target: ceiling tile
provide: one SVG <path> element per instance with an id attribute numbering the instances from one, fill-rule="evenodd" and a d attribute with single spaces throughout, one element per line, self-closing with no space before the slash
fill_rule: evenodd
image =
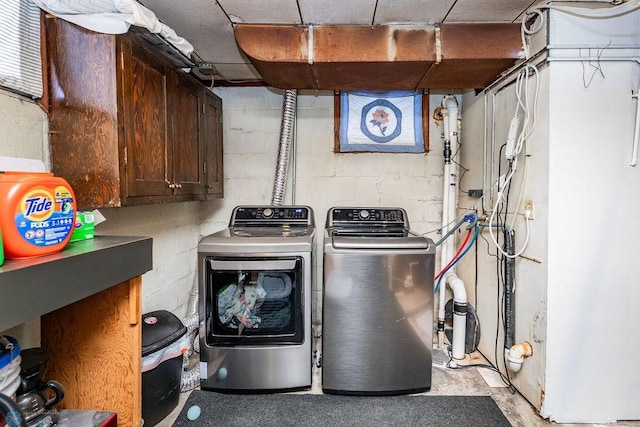
<path id="1" fill-rule="evenodd" d="M 243 81 L 252 81 L 259 80 L 260 76 L 252 64 L 221 64 L 217 66 L 220 76 L 228 80 L 226 81 L 232 82 L 239 83 Z"/>
<path id="2" fill-rule="evenodd" d="M 238 47 L 232 33 L 230 38 L 228 35 L 223 38 L 215 39 L 215 42 L 206 41 L 208 42 L 198 44 L 196 52 L 203 60 L 213 62 L 214 64 L 225 63 L 249 63 L 248 59 Z"/>
<path id="3" fill-rule="evenodd" d="M 447 16 L 445 22 L 449 23 L 474 22 L 515 22 L 525 9 L 526 11 L 534 1 L 532 0 L 457 0 L 455 4 Z"/>
<path id="4" fill-rule="evenodd" d="M 218 67 L 223 63 L 249 63 L 248 59 L 239 49 L 236 44 L 231 23 L 221 9 L 211 0 L 194 0 L 181 4 L 178 11 L 175 0 L 146 0 L 144 5 L 155 13 L 161 21 L 172 28 L 179 36 L 183 37 L 193 45 L 196 53 L 202 60 L 212 62 Z"/>
<path id="5" fill-rule="evenodd" d="M 301 22 L 296 0 L 217 0 L 220 6 L 234 23 L 238 22 L 243 23 L 261 23 L 284 24 L 300 24 Z"/>
<path id="6" fill-rule="evenodd" d="M 371 25 L 377 0 L 357 0 L 359 1 L 333 0 L 322 1 L 314 0 L 299 0 L 300 10 L 305 24 L 348 25 Z"/>
<path id="7" fill-rule="evenodd" d="M 223 11 L 211 0 L 194 0 L 182 3 L 178 6 L 175 0 L 144 0 L 144 6 L 154 12 L 161 21 L 176 31 L 179 36 L 193 39 L 199 32 L 204 32 L 208 35 L 217 30 L 219 35 L 231 29 L 230 23 Z"/>
<path id="8" fill-rule="evenodd" d="M 420 23 L 432 25 L 442 21 L 456 0 L 379 0 L 376 12 L 375 20 L 374 24 L 379 25 L 394 23 Z"/>

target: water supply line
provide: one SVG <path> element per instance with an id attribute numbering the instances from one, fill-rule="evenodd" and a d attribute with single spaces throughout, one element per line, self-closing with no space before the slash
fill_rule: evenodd
<path id="1" fill-rule="evenodd" d="M 286 186 L 289 157 L 293 126 L 295 122 L 295 114 L 297 94 L 297 89 L 287 89 L 283 94 L 283 107 L 278 157 L 273 189 L 272 200 L 271 204 L 275 206 L 282 206 L 284 197 Z"/>
<path id="2" fill-rule="evenodd" d="M 447 234 L 456 217 L 458 183 L 457 179 L 458 167 L 454 159 L 458 146 L 458 104 L 456 98 L 452 95 L 446 95 L 443 99 L 441 105 L 441 112 L 443 117 L 444 137 L 443 213 L 442 226 L 442 234 Z M 466 290 L 463 281 L 457 276 L 454 265 L 445 273 L 444 282 L 451 287 L 453 294 L 453 335 L 451 345 L 451 352 L 454 359 L 460 360 L 465 358 L 466 319 L 468 304 Z M 438 344 L 441 349 L 444 345 L 444 330 L 446 286 L 442 286 L 439 291 L 438 328 Z M 455 238 L 445 240 L 441 248 L 441 263 L 442 269 L 447 269 L 447 261 L 454 256 Z M 452 154 L 452 146 L 455 152 Z"/>

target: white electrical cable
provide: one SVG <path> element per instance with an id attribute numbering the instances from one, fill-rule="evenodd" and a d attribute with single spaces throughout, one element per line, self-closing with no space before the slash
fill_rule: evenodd
<path id="1" fill-rule="evenodd" d="M 530 226 L 529 222 L 530 218 L 530 213 L 525 211 L 526 236 L 523 245 L 520 250 L 512 255 L 504 251 L 500 246 L 493 232 L 493 227 L 488 227 L 490 236 L 498 251 L 503 255 L 508 258 L 516 258 L 522 254 L 527 247 L 530 235 Z M 489 220 L 489 224 L 493 224 L 495 215 L 503 197 L 503 192 L 502 190 L 498 193 L 496 203 L 493 209 Z M 508 187 L 508 181 L 505 181 L 505 185 L 503 189 Z M 513 174 L 512 172 L 507 180 L 510 180 Z"/>
<path id="2" fill-rule="evenodd" d="M 521 70 L 518 76 L 516 84 L 516 95 L 518 103 L 516 110 L 516 116 L 518 109 L 522 109 L 524 115 L 524 119 L 521 132 L 519 133 L 514 150 L 514 158 L 517 158 L 522 150 L 525 141 L 531 134 L 536 124 L 536 113 L 539 91 L 539 77 L 537 68 L 534 65 L 530 64 Z M 529 72 L 532 72 L 535 78 L 534 97 L 532 107 L 529 106 Z M 528 125 L 531 120 L 531 126 Z"/>
<path id="3" fill-rule="evenodd" d="M 498 190 L 495 203 L 489 221 L 490 224 L 494 222 L 494 218 L 501 204 L 505 200 L 504 196 L 504 192 L 508 187 L 517 169 L 518 159 L 527 140 L 535 128 L 536 122 L 536 114 L 539 89 L 539 78 L 537 68 L 531 64 L 527 64 L 519 73 L 517 77 L 515 90 L 517 103 L 512 123 L 518 123 L 519 113 L 521 110 L 523 115 L 522 126 L 519 130 L 511 153 L 507 154 L 507 157 L 510 161 L 510 170 L 506 176 L 504 175 L 499 178 L 497 185 Z M 500 246 L 490 226 L 489 230 L 490 236 L 497 249 L 505 256 L 509 258 L 514 258 L 521 255 L 528 244 L 530 233 L 529 221 L 531 212 L 525 211 L 524 215 L 526 222 L 526 236 L 525 241 L 521 249 L 513 255 L 507 254 Z M 531 105 L 529 94 L 529 84 L 530 72 L 535 78 L 534 94 L 532 103 Z M 516 211 L 515 216 L 517 214 L 524 189 L 521 184 L 520 193 L 517 199 Z M 515 137 L 513 136 L 510 128 L 510 135 L 508 139 Z M 525 174 L 529 171 L 525 166 Z"/>

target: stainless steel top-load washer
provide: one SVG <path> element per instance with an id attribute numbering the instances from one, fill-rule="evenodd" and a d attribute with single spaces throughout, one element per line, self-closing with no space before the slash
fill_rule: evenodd
<path id="1" fill-rule="evenodd" d="M 324 241 L 322 367 L 322 388 L 326 393 L 347 394 L 399 394 L 425 391 L 431 388 L 433 320 L 433 298 L 435 245 L 429 238 L 411 232 L 405 210 L 400 208 L 335 207 L 328 210 Z"/>
<path id="2" fill-rule="evenodd" d="M 312 337 L 311 328 L 312 258 L 315 234 L 313 211 L 309 206 L 238 206 L 233 210 L 229 227 L 202 239 L 198 247 L 199 283 L 199 320 L 201 388 L 230 392 L 273 391 L 310 388 L 312 380 Z"/>

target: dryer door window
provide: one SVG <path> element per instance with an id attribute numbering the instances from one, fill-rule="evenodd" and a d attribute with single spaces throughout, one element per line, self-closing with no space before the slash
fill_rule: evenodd
<path id="1" fill-rule="evenodd" d="M 237 259 L 210 257 L 205 260 L 206 282 L 205 304 L 207 327 L 207 345 L 251 345 L 268 343 L 273 344 L 299 344 L 303 342 L 303 318 L 302 295 L 303 261 L 301 257 L 263 259 L 259 258 L 247 258 Z"/>

